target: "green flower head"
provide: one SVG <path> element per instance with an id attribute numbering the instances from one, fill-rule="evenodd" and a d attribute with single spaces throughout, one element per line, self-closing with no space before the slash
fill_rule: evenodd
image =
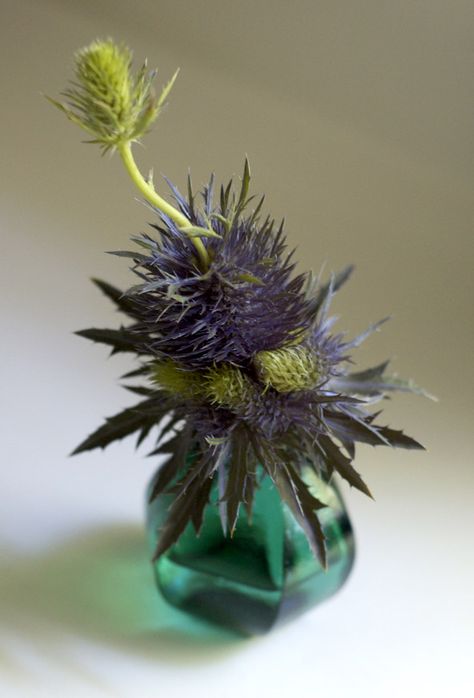
<path id="1" fill-rule="evenodd" d="M 259 377 L 265 385 L 270 386 L 282 393 L 288 393 L 295 390 L 301 390 L 314 388 L 318 381 L 319 377 L 318 365 L 314 353 L 304 346 L 300 345 L 280 348 L 275 350 L 257 352 L 255 359 L 255 363 Z"/>
<path id="2" fill-rule="evenodd" d="M 156 119 L 170 91 L 176 77 L 177 72 L 163 90 L 159 98 L 155 97 L 152 86 L 156 71 L 148 71 L 146 61 L 135 75 L 132 71 L 132 53 L 129 48 L 114 43 L 111 39 L 95 41 L 75 53 L 75 80 L 71 82 L 71 86 L 63 92 L 66 104 L 48 98 L 52 103 L 63 111 L 69 119 L 80 126 L 92 136 L 91 142 L 100 144 L 104 151 L 114 148 L 121 144 L 135 141 L 142 137 Z"/>

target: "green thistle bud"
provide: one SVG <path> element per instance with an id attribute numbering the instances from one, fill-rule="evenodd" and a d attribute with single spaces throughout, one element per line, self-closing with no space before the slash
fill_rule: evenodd
<path id="1" fill-rule="evenodd" d="M 152 381 L 158 384 L 164 391 L 184 399 L 197 399 L 203 401 L 210 402 L 219 406 L 231 408 L 238 407 L 252 399 L 253 389 L 251 381 L 237 368 L 229 364 L 224 364 L 218 367 L 204 370 L 186 370 L 170 358 L 153 364 L 151 375 Z"/>
<path id="2" fill-rule="evenodd" d="M 94 137 L 90 142 L 99 143 L 105 151 L 137 140 L 143 136 L 157 117 L 169 93 L 177 75 L 166 85 L 158 99 L 154 96 L 152 84 L 157 71 L 148 71 L 146 61 L 134 76 L 131 70 L 132 52 L 125 46 L 119 46 L 110 39 L 95 41 L 88 46 L 78 51 L 75 56 L 75 80 L 71 83 L 71 87 L 62 93 L 68 102 L 64 104 L 48 98 L 52 103 L 63 111 L 69 119 L 80 126 Z"/>
<path id="3" fill-rule="evenodd" d="M 183 370 L 177 363 L 169 359 L 154 364 L 152 370 L 152 380 L 158 384 L 165 391 L 173 395 L 177 395 L 184 398 L 191 398 L 198 397 L 202 392 L 202 374 L 196 371 Z"/>
<path id="4" fill-rule="evenodd" d="M 257 353 L 254 360 L 258 375 L 261 381 L 281 393 L 285 393 L 297 390 L 311 389 L 316 385 L 319 377 L 318 364 L 315 356 L 307 347 L 301 345 L 285 347 L 275 350 L 262 351 Z"/>
<path id="5" fill-rule="evenodd" d="M 253 391 L 253 387 L 251 381 L 236 367 L 230 364 L 224 364 L 219 367 L 207 370 L 204 388 L 206 398 L 217 405 L 230 408 L 238 407 L 251 399 Z"/>

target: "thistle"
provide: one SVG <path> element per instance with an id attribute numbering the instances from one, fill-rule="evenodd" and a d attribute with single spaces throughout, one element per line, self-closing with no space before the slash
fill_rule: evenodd
<path id="1" fill-rule="evenodd" d="M 425 394 L 416 386 L 387 373 L 388 361 L 364 371 L 351 371 L 351 351 L 381 325 L 381 321 L 353 340 L 332 331 L 334 320 L 328 315 L 332 297 L 350 277 L 351 266 L 324 282 L 310 274 L 296 274 L 292 251 L 288 251 L 283 226 L 262 215 L 263 198 L 257 201 L 250 194 L 250 169 L 247 160 L 239 186 L 230 181 L 216 190 L 214 176 L 197 196 L 188 176 L 186 196 L 169 182 L 173 205 L 157 193 L 151 180 L 143 178 L 133 159 L 132 144 L 141 138 L 158 116 L 174 82 L 176 74 L 156 99 L 151 88 L 156 72 L 143 67 L 133 76 L 130 51 L 109 41 L 96 41 L 76 55 L 76 81 L 64 93 L 66 104 L 53 101 L 70 119 L 88 132 L 104 151 L 117 151 L 137 187 L 158 216 L 151 232 L 132 238 L 136 249 L 114 253 L 132 260 L 136 283 L 124 292 L 103 281 L 94 280 L 102 292 L 111 299 L 128 322 L 118 329 L 86 329 L 77 334 L 112 347 L 112 353 L 131 352 L 139 358 L 139 365 L 124 378 L 139 378 L 140 384 L 126 386 L 143 397 L 140 402 L 112 417 L 75 449 L 74 454 L 106 445 L 136 432 L 139 444 L 154 429 L 156 442 L 151 455 L 168 454 L 156 480 L 151 498 L 171 489 L 177 494 L 159 538 L 155 556 L 161 556 L 179 537 L 190 522 L 199 533 L 213 480 L 217 477 L 222 495 L 219 508 L 223 530 L 232 536 L 243 502 L 250 517 L 260 476 L 271 478 L 306 535 L 316 557 L 326 566 L 324 535 L 316 512 L 326 505 L 311 493 L 304 480 L 304 468 L 311 467 L 327 481 L 336 473 L 370 497 L 370 490 L 352 464 L 356 443 L 416 449 L 423 447 L 409 436 L 378 423 L 373 405 L 395 389 Z"/>

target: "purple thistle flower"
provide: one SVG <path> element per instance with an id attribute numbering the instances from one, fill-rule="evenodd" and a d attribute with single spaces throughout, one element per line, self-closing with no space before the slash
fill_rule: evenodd
<path id="1" fill-rule="evenodd" d="M 189 239 L 183 235 L 172 221 L 160 214 L 161 224 L 153 226 L 160 234 L 159 242 L 146 235 L 134 239 L 146 250 L 146 254 L 129 253 L 136 262 L 135 272 L 143 282 L 127 293 L 135 322 L 133 334 L 146 338 L 142 351 L 157 357 L 174 359 L 189 368 L 203 367 L 216 362 L 231 362 L 244 367 L 256 352 L 279 347 L 308 328 L 308 303 L 303 294 L 305 279 L 303 275 L 292 277 L 294 266 L 287 251 L 282 226 L 276 230 L 269 217 L 261 223 L 256 212 L 245 217 L 231 207 L 229 187 L 221 193 L 220 206 L 212 207 L 212 180 L 203 192 L 204 206 L 202 211 L 197 211 L 192 193 L 187 202 L 173 186 L 176 201 L 195 227 L 210 227 L 220 238 L 209 238 L 204 242 L 211 260 L 209 268 L 202 272 Z"/>
<path id="2" fill-rule="evenodd" d="M 324 540 L 316 511 L 324 505 L 311 495 L 301 476 L 305 466 L 313 467 L 321 477 L 329 478 L 336 472 L 368 496 L 370 491 L 352 465 L 356 442 L 422 449 L 417 442 L 398 431 L 377 424 L 369 408 L 391 390 L 421 391 L 416 386 L 385 374 L 387 362 L 363 372 L 349 372 L 351 351 L 379 326 L 380 322 L 350 342 L 332 330 L 334 322 L 328 315 L 332 297 L 351 275 L 351 266 L 323 285 L 306 275 L 293 276 L 294 265 L 287 251 L 282 226 L 277 229 L 268 217 L 262 223 L 259 216 L 262 201 L 249 213 L 249 173 L 247 163 L 239 196 L 234 195 L 231 184 L 221 189 L 218 206 L 213 204 L 213 178 L 202 193 L 203 207 L 198 209 L 190 184 L 186 199 L 170 184 L 180 210 L 197 230 L 208 232 L 203 241 L 210 263 L 204 271 L 189 236 L 161 212 L 160 223 L 152 226 L 160 234 L 157 240 L 147 234 L 134 238 L 143 251 L 115 253 L 134 259 L 134 271 L 141 281 L 124 294 L 105 282 L 95 281 L 133 323 L 118 330 L 84 330 L 78 334 L 112 346 L 113 351 L 131 351 L 147 360 L 131 375 L 151 378 L 154 384 L 130 388 L 146 399 L 109 420 L 77 448 L 75 452 L 102 446 L 136 431 L 140 443 L 153 427 L 158 427 L 157 445 L 152 454 L 171 453 L 155 482 L 152 498 L 171 486 L 178 494 L 159 539 L 156 555 L 162 554 L 179 536 L 190 520 L 199 531 L 213 478 L 218 476 L 223 497 L 220 508 L 223 530 L 234 530 L 241 502 L 251 511 L 259 464 L 275 484 L 305 532 L 316 555 L 326 564 Z M 189 467 L 189 452 L 195 457 Z"/>

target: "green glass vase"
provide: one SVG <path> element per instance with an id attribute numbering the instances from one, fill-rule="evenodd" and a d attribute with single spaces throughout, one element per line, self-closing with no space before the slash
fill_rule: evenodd
<path id="1" fill-rule="evenodd" d="M 230 538 L 223 534 L 218 509 L 217 477 L 212 488 L 210 502 L 206 509 L 202 528 L 198 537 L 190 523 L 175 544 L 153 564 L 157 586 L 166 600 L 177 608 L 244 635 L 262 634 L 279 624 L 294 618 L 334 594 L 345 582 L 354 562 L 354 536 L 344 503 L 335 484 L 322 481 L 307 467 L 304 478 L 314 495 L 329 505 L 318 512 L 326 538 L 328 567 L 325 571 L 312 553 L 304 533 L 284 503 L 270 478 L 263 475 L 255 495 L 252 519 L 249 523 L 245 508 L 241 506 L 234 536 Z M 171 494 L 163 494 L 147 505 L 147 526 L 151 551 L 155 550 L 158 534 L 173 498 Z"/>

